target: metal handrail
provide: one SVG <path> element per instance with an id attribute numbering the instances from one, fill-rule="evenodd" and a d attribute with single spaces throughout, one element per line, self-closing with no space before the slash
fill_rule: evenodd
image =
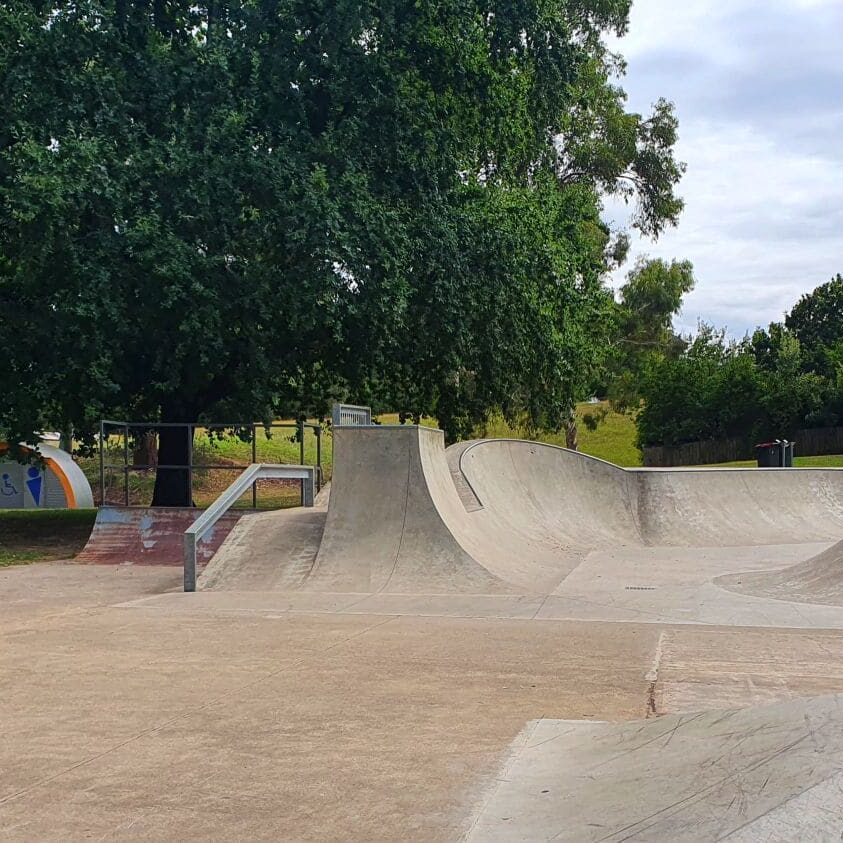
<path id="1" fill-rule="evenodd" d="M 301 479 L 303 490 L 303 505 L 309 507 L 314 505 L 316 478 L 316 470 L 313 466 L 272 464 L 252 464 L 231 484 L 218 497 L 187 529 L 184 534 L 184 591 L 191 592 L 196 591 L 196 568 L 198 543 L 207 532 L 232 505 L 259 479 Z"/>
<path id="2" fill-rule="evenodd" d="M 220 428 L 230 429 L 239 428 L 264 428 L 262 427 L 296 429 L 301 425 L 314 430 L 320 427 L 319 423 L 309 422 L 273 422 L 267 425 L 261 422 L 230 422 L 226 423 L 218 422 L 168 422 L 146 421 L 129 421 L 102 419 L 100 424 L 110 427 L 148 428 L 152 429 L 181 427 L 185 428 L 192 427 L 197 429 L 214 430 Z"/>

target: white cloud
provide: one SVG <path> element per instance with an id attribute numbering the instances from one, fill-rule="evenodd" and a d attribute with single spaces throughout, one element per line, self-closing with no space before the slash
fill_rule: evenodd
<path id="1" fill-rule="evenodd" d="M 630 107 L 643 111 L 660 95 L 676 101 L 680 122 L 679 157 L 690 165 L 680 190 L 687 204 L 679 227 L 666 233 L 657 244 L 635 241 L 632 253 L 693 260 L 697 273 L 698 287 L 688 298 L 676 327 L 692 329 L 699 318 L 728 328 L 735 336 L 779 318 L 804 294 L 843 269 L 843 104 L 843 74 L 837 41 L 843 28 L 843 4 L 838 0 L 741 0 L 727 4 L 702 0 L 679 4 L 665 0 L 638 0 L 633 7 L 630 34 L 615 46 L 630 60 L 625 87 L 630 93 Z M 611 204 L 606 213 L 620 220 L 623 209 Z"/>

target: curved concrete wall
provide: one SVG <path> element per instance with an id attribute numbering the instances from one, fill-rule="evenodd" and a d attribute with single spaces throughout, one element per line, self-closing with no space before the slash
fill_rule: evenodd
<path id="1" fill-rule="evenodd" d="M 0 443 L 0 508 L 54 509 L 69 508 L 92 508 L 94 504 L 91 487 L 81 468 L 75 463 L 69 453 L 42 442 L 38 447 L 38 451 L 44 462 L 43 467 L 2 460 L 3 455 L 7 448 L 6 443 Z M 22 446 L 27 451 L 32 452 L 33 448 Z"/>
<path id="2" fill-rule="evenodd" d="M 484 440 L 455 447 L 450 466 L 441 431 L 410 426 L 336 429 L 333 490 L 323 540 L 308 587 L 350 591 L 517 593 L 550 593 L 594 548 L 657 546 L 719 547 L 830 541 L 843 538 L 843 471 L 824 469 L 627 470 L 575 452 L 538 443 L 513 440 Z M 461 480 L 467 481 L 474 495 L 470 502 L 458 492 Z"/>
<path id="3" fill-rule="evenodd" d="M 840 539 L 843 534 L 843 470 L 831 469 L 623 469 L 600 460 L 549 445 L 509 440 L 481 440 L 461 452 L 460 467 L 483 505 L 496 511 L 513 499 L 529 502 L 525 514 L 538 515 L 537 524 L 573 542 L 599 546 L 605 543 L 668 546 L 733 546 L 814 542 Z"/>
<path id="4" fill-rule="evenodd" d="M 423 591 L 428 593 L 462 591 L 485 593 L 508 592 L 508 587 L 468 554 L 454 538 L 445 519 L 459 502 L 452 484 L 449 491 L 430 460 L 431 453 L 437 453 L 447 475 L 441 431 L 407 426 L 338 427 L 333 431 L 335 460 L 329 507 L 321 545 L 306 587 L 319 590 L 366 593 Z"/>

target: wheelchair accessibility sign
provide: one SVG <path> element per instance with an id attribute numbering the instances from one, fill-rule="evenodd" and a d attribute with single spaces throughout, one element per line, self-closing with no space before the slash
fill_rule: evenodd
<path id="1" fill-rule="evenodd" d="M 5 462 L 0 465 L 0 508 L 43 508 L 46 488 L 46 478 L 44 472 L 35 466 L 28 466 Z"/>
<path id="2" fill-rule="evenodd" d="M 1 499 L 6 499 L 13 498 L 15 501 L 22 500 L 22 496 L 18 488 L 17 480 L 13 478 L 9 471 L 4 471 L 0 477 L 0 504 L 5 507 L 9 507 L 13 505 L 10 501 Z"/>

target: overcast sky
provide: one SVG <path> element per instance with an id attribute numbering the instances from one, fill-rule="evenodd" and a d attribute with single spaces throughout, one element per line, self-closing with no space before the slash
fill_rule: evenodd
<path id="1" fill-rule="evenodd" d="M 699 318 L 726 328 L 735 336 L 780 318 L 804 294 L 843 270 L 843 0 L 634 0 L 629 34 L 615 45 L 629 61 L 625 84 L 631 109 L 648 113 L 651 105 L 660 95 L 675 102 L 680 124 L 679 158 L 689 165 L 679 191 L 687 203 L 678 228 L 666 232 L 657 243 L 635 241 L 632 258 L 644 252 L 654 257 L 689 259 L 694 263 L 698 282 L 675 325 L 685 331 L 694 330 Z"/>

